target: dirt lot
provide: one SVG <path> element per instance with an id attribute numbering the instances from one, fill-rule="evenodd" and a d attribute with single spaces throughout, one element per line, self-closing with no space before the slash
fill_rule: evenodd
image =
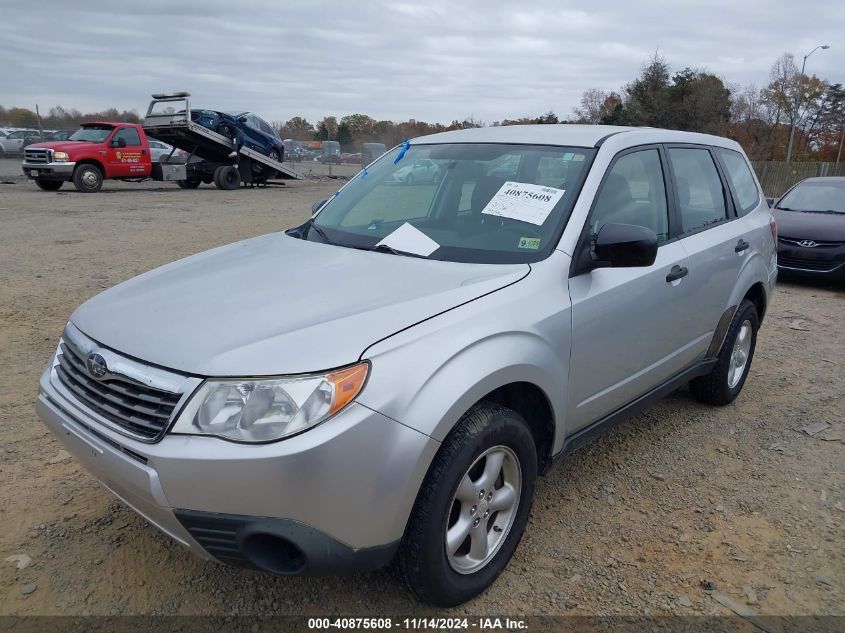
<path id="1" fill-rule="evenodd" d="M 490 591 L 453 614 L 721 614 L 729 611 L 701 586 L 709 580 L 726 596 L 763 614 L 845 614 L 845 329 L 843 288 L 781 283 L 762 330 L 750 378 L 736 404 L 722 409 L 705 408 L 682 390 L 575 455 L 540 482 L 528 531 L 509 567 Z M 0 161 L 0 183 L 0 204 L 0 509 L 0 558 L 23 553 L 33 560 L 24 570 L 0 559 L 0 614 L 402 614 L 434 612 L 414 604 L 385 571 L 352 578 L 280 578 L 197 560 L 117 501 L 63 452 L 33 413 L 37 380 L 72 309 L 95 293 L 133 275 L 200 250 L 293 225 L 306 219 L 312 202 L 336 190 L 337 182 L 309 180 L 274 189 L 222 192 L 206 186 L 192 192 L 161 184 L 108 184 L 101 194 L 44 193 L 17 175 L 17 161 Z M 811 435 L 801 428 L 830 426 Z"/>

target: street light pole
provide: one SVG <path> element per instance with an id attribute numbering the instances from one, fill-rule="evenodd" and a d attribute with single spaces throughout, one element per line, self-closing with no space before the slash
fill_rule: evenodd
<path id="1" fill-rule="evenodd" d="M 796 112 L 795 110 L 791 113 L 792 115 L 790 125 L 790 131 L 787 150 L 786 160 L 787 164 L 791 161 L 793 145 Z M 829 45 L 821 45 L 817 46 L 803 57 L 803 60 L 801 72 L 801 76 L 803 79 L 807 60 L 816 50 L 820 49 L 825 50 L 829 48 Z"/>

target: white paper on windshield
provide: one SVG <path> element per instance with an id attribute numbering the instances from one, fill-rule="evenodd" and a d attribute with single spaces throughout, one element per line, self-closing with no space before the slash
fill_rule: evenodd
<path id="1" fill-rule="evenodd" d="M 499 190 L 482 210 L 482 214 L 486 214 L 513 219 L 534 224 L 539 226 L 543 224 L 554 207 L 564 195 L 565 190 L 525 183 L 507 181 Z"/>
<path id="2" fill-rule="evenodd" d="M 377 243 L 376 246 L 383 245 L 388 246 L 396 250 L 423 256 L 428 256 L 439 248 L 439 244 L 424 233 L 406 221 L 405 223 Z"/>

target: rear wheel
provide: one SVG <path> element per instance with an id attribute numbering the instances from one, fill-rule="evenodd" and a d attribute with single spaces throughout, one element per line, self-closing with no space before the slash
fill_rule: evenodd
<path id="1" fill-rule="evenodd" d="M 731 403 L 740 393 L 748 374 L 755 350 L 759 319 L 755 306 L 750 300 L 743 300 L 737 308 L 717 358 L 717 362 L 709 374 L 693 379 L 690 383 L 690 390 L 697 399 L 708 404 L 722 406 Z"/>
<path id="2" fill-rule="evenodd" d="M 454 606 L 475 597 L 492 584 L 511 558 L 524 531 L 531 505 L 537 468 L 536 446 L 526 422 L 516 412 L 496 404 L 482 402 L 465 414 L 440 447 L 421 488 L 395 563 L 400 579 L 419 598 L 439 606 Z"/>
<path id="3" fill-rule="evenodd" d="M 222 190 L 236 190 L 240 185 L 241 180 L 239 170 L 235 167 L 230 165 L 218 167 L 214 173 L 214 181 L 216 186 Z"/>
<path id="4" fill-rule="evenodd" d="M 93 193 L 97 192 L 101 189 L 103 182 L 103 175 L 100 169 L 96 165 L 90 164 L 76 165 L 73 174 L 73 182 L 76 189 L 83 193 Z"/>
<path id="5" fill-rule="evenodd" d="M 228 124 L 224 123 L 220 123 L 217 127 L 215 131 L 220 134 L 230 139 L 233 139 L 233 134 Z"/>
<path id="6" fill-rule="evenodd" d="M 180 180 L 175 182 L 180 188 L 187 189 L 195 189 L 199 187 L 202 181 L 200 180 L 189 179 L 187 180 Z"/>
<path id="7" fill-rule="evenodd" d="M 64 181 L 54 180 L 36 179 L 35 182 L 37 186 L 41 189 L 45 191 L 56 191 L 62 187 Z"/>

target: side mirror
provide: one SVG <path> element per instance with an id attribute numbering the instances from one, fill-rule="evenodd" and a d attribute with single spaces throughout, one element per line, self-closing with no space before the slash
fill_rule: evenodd
<path id="1" fill-rule="evenodd" d="M 124 138 L 120 137 L 118 138 L 112 139 L 111 144 L 112 147 L 126 147 L 126 142 Z"/>
<path id="2" fill-rule="evenodd" d="M 594 250 L 599 259 L 607 263 L 612 267 L 647 267 L 652 265 L 656 259 L 658 244 L 658 239 L 656 234 L 648 228 L 636 225 L 608 223 L 603 226 L 596 237 Z"/>
<path id="3" fill-rule="evenodd" d="M 246 116 L 241 116 L 243 117 L 239 117 L 238 120 L 241 123 L 246 123 L 248 119 L 247 118 Z"/>
<path id="4" fill-rule="evenodd" d="M 317 212 L 328 200 L 330 198 L 325 198 L 320 200 L 319 200 L 312 205 L 312 214 Z"/>
<path id="5" fill-rule="evenodd" d="M 766 201 L 768 205 L 769 209 L 770 208 L 774 207 L 775 199 L 770 197 L 766 197 Z"/>

